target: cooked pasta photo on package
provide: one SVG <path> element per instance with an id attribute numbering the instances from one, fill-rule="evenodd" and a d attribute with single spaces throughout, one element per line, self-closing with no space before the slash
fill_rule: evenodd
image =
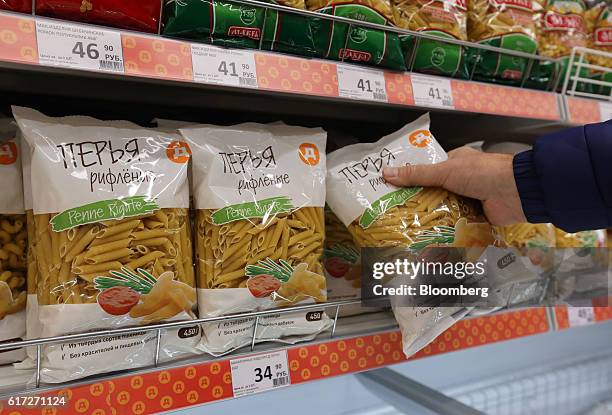
<path id="1" fill-rule="evenodd" d="M 203 318 L 303 304 L 322 303 L 326 301 L 326 287 L 322 261 L 325 233 L 323 208 L 325 201 L 325 156 L 326 134 L 323 130 L 287 126 L 282 124 L 266 125 L 248 123 L 226 127 L 206 125 L 179 129 L 193 150 L 194 190 L 196 213 L 195 239 L 198 271 L 198 297 L 200 317 Z M 259 319 L 255 338 L 257 342 L 274 340 L 288 342 L 311 338 L 330 326 L 330 320 L 321 309 L 310 312 L 298 312 L 264 316 Z M 210 354 L 219 355 L 251 343 L 255 318 L 245 318 L 221 323 L 207 323 L 203 325 L 202 349 Z"/>
<path id="2" fill-rule="evenodd" d="M 320 36 L 317 36 L 317 47 L 321 48 L 321 57 L 343 61 L 387 67 L 392 69 L 405 70 L 405 65 L 398 35 L 394 33 L 362 27 L 357 24 L 350 25 L 346 23 L 327 20 L 321 20 Z M 391 0 L 306 0 L 307 10 L 381 25 L 396 26 Z"/>
<path id="3" fill-rule="evenodd" d="M 397 26 L 413 31 L 421 32 L 446 39 L 467 40 L 466 25 L 466 5 L 464 0 L 393 0 L 393 10 Z M 399 35 L 407 66 L 416 71 L 444 75 L 465 77 L 467 73 L 464 58 L 464 47 L 425 39 L 418 40 L 418 48 L 414 49 L 417 41 L 413 35 Z"/>
<path id="4" fill-rule="evenodd" d="M 485 220 L 476 202 L 458 196 L 443 189 L 418 187 L 400 188 L 386 182 L 382 175 L 383 168 L 390 166 L 394 167 L 412 164 L 434 164 L 447 160 L 447 155 L 435 139 L 429 128 L 429 115 L 426 114 L 396 132 L 386 136 L 375 142 L 350 145 L 328 154 L 327 167 L 327 201 L 331 209 L 348 229 L 358 247 L 404 247 L 416 252 L 428 247 L 447 246 L 474 248 L 480 252 L 494 241 L 491 227 Z M 402 333 L 404 354 L 410 356 L 429 343 L 439 334 L 468 313 L 468 307 L 398 307 L 392 305 Z"/>
<path id="5" fill-rule="evenodd" d="M 21 168 L 21 159 L 19 145 L 16 139 L 16 127 L 11 119 L 0 119 L 0 187 L 2 191 L 0 195 L 0 342 L 24 340 L 26 332 L 27 266 L 28 233 L 25 214 Z M 16 350 L 8 350 L 0 351 L 0 364 L 7 364 L 22 360 L 25 356 L 25 350 L 21 348 Z"/>
<path id="6" fill-rule="evenodd" d="M 13 113 L 23 136 L 31 149 L 30 166 L 34 229 L 33 258 L 37 268 L 36 279 L 37 311 L 41 338 L 45 337 L 179 320 L 189 320 L 195 317 L 196 296 L 188 208 L 187 164 L 190 158 L 190 147 L 176 134 L 142 128 L 127 122 L 102 121 L 84 117 L 51 118 L 31 109 L 13 106 Z M 95 374 L 154 364 L 156 334 L 151 332 L 136 333 L 67 344 L 71 352 L 67 355 L 58 344 L 45 346 L 42 351 L 41 381 L 53 383 L 76 379 Z M 199 339 L 199 330 L 189 327 L 163 331 L 160 343 L 160 360 L 165 361 L 193 354 Z"/>
<path id="7" fill-rule="evenodd" d="M 467 32 L 470 41 L 478 43 L 526 53 L 535 54 L 537 49 L 536 35 L 533 0 L 467 0 L 468 9 Z M 470 54 L 470 65 L 476 64 L 474 75 L 477 79 L 492 80 L 509 84 L 516 83 L 526 76 L 527 60 L 508 55 L 476 49 L 471 49 Z"/>

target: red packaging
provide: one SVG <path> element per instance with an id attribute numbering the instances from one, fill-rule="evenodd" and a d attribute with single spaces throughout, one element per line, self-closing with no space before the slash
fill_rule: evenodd
<path id="1" fill-rule="evenodd" d="M 38 15 L 82 22 L 97 24 L 119 28 L 153 33 L 157 33 L 161 6 L 161 0 L 140 0 L 136 1 L 130 0 L 36 0 L 36 14 Z"/>
<path id="2" fill-rule="evenodd" d="M 12 11 L 16 12 L 31 13 L 32 9 L 32 0 L 0 0 L 0 9 Z"/>

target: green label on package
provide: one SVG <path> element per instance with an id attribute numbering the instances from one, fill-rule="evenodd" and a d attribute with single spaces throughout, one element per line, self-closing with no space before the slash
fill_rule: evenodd
<path id="1" fill-rule="evenodd" d="M 155 201 L 149 201 L 143 196 L 134 196 L 121 199 L 115 199 L 96 202 L 70 209 L 56 215 L 50 221 L 53 232 L 60 232 L 77 226 L 109 220 L 119 220 L 124 218 L 142 215 L 151 213 L 160 208 Z"/>
<path id="2" fill-rule="evenodd" d="M 238 204 L 229 206 L 216 210 L 212 215 L 212 222 L 216 225 L 220 225 L 243 219 L 256 218 L 272 217 L 279 213 L 284 213 L 291 212 L 294 208 L 291 198 L 282 196 L 284 197 L 275 197 L 257 201 Z"/>
<path id="3" fill-rule="evenodd" d="M 481 52 L 481 59 L 478 65 L 477 74 L 481 76 L 493 78 L 499 78 L 507 80 L 518 80 L 522 79 L 527 63 L 527 59 L 493 52 Z M 494 37 L 484 40 L 478 43 L 498 47 L 510 50 L 523 52 L 532 54 L 536 52 L 537 45 L 534 39 L 527 35 L 519 33 L 513 33 Z"/>
<path id="4" fill-rule="evenodd" d="M 421 191 L 423 187 L 410 187 L 408 188 L 403 188 L 387 194 L 372 203 L 371 207 L 365 210 L 365 211 L 360 218 L 359 223 L 361 227 L 365 229 L 372 225 L 380 216 L 393 207 L 401 205 Z"/>

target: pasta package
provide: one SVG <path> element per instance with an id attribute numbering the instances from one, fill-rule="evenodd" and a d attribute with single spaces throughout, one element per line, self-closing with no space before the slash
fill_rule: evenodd
<path id="1" fill-rule="evenodd" d="M 555 247 L 555 233 L 552 225 L 547 223 L 537 224 L 523 223 L 499 227 L 495 227 L 499 239 L 509 246 L 520 248 L 526 248 L 539 247 L 548 248 Z"/>
<path id="2" fill-rule="evenodd" d="M 20 149 L 15 136 L 15 128 L 8 119 L 0 119 L 0 186 L 2 190 L 0 194 L 0 342 L 11 341 L 18 341 L 24 339 L 26 334 L 26 314 L 25 310 L 27 294 L 26 284 L 27 272 L 27 251 L 28 237 L 22 188 L 21 165 Z M 12 363 L 21 360 L 25 357 L 24 349 L 0 351 L 0 364 Z"/>
<path id="3" fill-rule="evenodd" d="M 446 160 L 447 155 L 435 139 L 429 128 L 429 115 L 426 114 L 403 128 L 373 143 L 359 143 L 336 150 L 328 155 L 327 202 L 333 211 L 348 229 L 358 247 L 405 247 L 417 252 L 427 247 L 446 246 L 473 248 L 480 250 L 494 242 L 492 230 L 473 201 L 459 197 L 443 189 L 415 187 L 399 188 L 385 181 L 382 175 L 383 168 L 418 164 L 434 164 Z M 404 354 L 410 356 L 432 341 L 435 337 L 469 312 L 467 307 L 397 307 L 392 304 L 402 334 Z"/>
<path id="4" fill-rule="evenodd" d="M 7 10 L 15 12 L 27 13 L 31 13 L 32 9 L 32 0 L 0 0 L 0 10 Z"/>
<path id="5" fill-rule="evenodd" d="M 189 142 L 193 151 L 195 205 L 197 210 L 195 233 L 198 271 L 198 295 L 200 318 L 209 317 L 302 304 L 326 302 L 326 288 L 321 259 L 324 247 L 325 159 L 326 134 L 322 130 L 286 126 L 281 124 L 263 125 L 249 123 L 228 127 L 204 126 L 180 129 L 181 133 Z M 260 317 L 255 338 L 257 342 L 272 340 L 290 342 L 313 337 L 331 324 L 323 310 L 312 312 L 298 312 Z M 221 324 L 213 323 L 204 324 L 201 348 L 210 354 L 219 355 L 251 343 L 255 320 L 250 317 Z"/>
<path id="6" fill-rule="evenodd" d="M 561 248 L 602 248 L 607 247 L 607 235 L 605 230 L 600 230 L 584 231 L 573 233 L 568 233 L 559 228 L 555 227 L 556 243 L 556 247 Z"/>
<path id="7" fill-rule="evenodd" d="M 393 0 L 393 12 L 398 26 L 402 28 L 425 33 L 448 39 L 467 40 L 466 25 L 467 13 L 466 5 L 464 0 Z M 424 72 L 451 76 L 466 75 L 465 65 L 462 47 L 424 39 L 419 40 L 418 50 L 414 51 L 415 39 L 410 35 L 400 35 L 404 56 L 408 62 L 414 53 L 413 70 Z"/>
<path id="8" fill-rule="evenodd" d="M 36 267 L 36 292 L 40 336 L 44 337 L 178 320 L 189 320 L 195 317 L 196 296 L 188 208 L 187 164 L 190 158 L 189 146 L 176 134 L 141 128 L 126 122 L 105 122 L 85 117 L 51 118 L 28 108 L 12 107 L 23 137 L 31 148 L 30 170 L 34 229 L 33 257 Z M 152 365 L 155 353 L 155 332 L 137 332 L 132 334 L 65 344 L 70 353 L 65 353 L 64 346 L 48 345 L 42 350 L 41 381 L 51 383 L 62 382 L 100 373 Z M 195 353 L 200 331 L 196 326 L 164 331 L 160 341 L 160 361 L 166 361 Z"/>
<path id="9" fill-rule="evenodd" d="M 467 25 L 469 40 L 478 43 L 528 53 L 535 54 L 537 49 L 536 34 L 534 18 L 534 8 L 532 0 L 468 0 L 468 21 Z M 514 83 L 520 81 L 525 74 L 527 60 L 507 55 L 477 50 L 473 50 L 477 55 L 471 56 L 471 60 L 479 58 L 475 71 L 475 77 L 491 80 L 495 80 L 507 83 Z"/>
<path id="10" fill-rule="evenodd" d="M 136 3 L 122 0 L 36 0 L 36 11 L 37 15 L 115 27 L 122 29 L 136 30 L 144 32 L 157 33 L 161 7 L 161 0 L 140 0 Z"/>
<path id="11" fill-rule="evenodd" d="M 396 34 L 343 23 L 326 20 L 321 20 L 320 25 L 321 40 L 316 43 L 321 49 L 322 57 L 332 59 L 387 67 L 393 69 L 405 69 L 399 38 Z M 391 0 L 306 0 L 307 9 L 315 12 L 383 25 L 396 26 Z"/>

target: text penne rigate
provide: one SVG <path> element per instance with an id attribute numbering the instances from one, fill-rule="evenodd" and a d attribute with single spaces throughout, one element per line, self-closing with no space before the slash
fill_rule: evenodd
<path id="1" fill-rule="evenodd" d="M 0 119 L 0 294 L 0 341 L 17 341 L 25 338 L 26 330 L 27 264 L 28 238 L 22 188 L 21 161 L 19 146 L 15 137 L 15 128 L 9 119 Z M 18 361 L 24 358 L 25 354 L 23 349 L 0 352 L 0 365 Z"/>
<path id="2" fill-rule="evenodd" d="M 12 107 L 23 137 L 30 147 L 30 166 L 34 229 L 33 258 L 36 268 L 37 317 L 41 337 L 194 318 L 196 298 L 188 206 L 187 167 L 191 150 L 176 134 L 144 129 L 128 122 L 106 122 L 84 117 L 52 118 L 26 108 Z M 145 332 L 96 341 L 67 344 L 70 353 L 61 352 L 60 346 L 50 345 L 43 348 L 41 378 L 43 382 L 61 382 L 100 373 L 153 364 L 155 350 L 155 332 Z M 188 355 L 194 351 L 199 339 L 199 330 L 191 331 L 191 337 L 180 330 L 166 330 L 161 338 L 160 359 L 166 360 Z"/>
<path id="3" fill-rule="evenodd" d="M 327 202 L 333 211 L 348 229 L 358 247 L 405 247 L 416 252 L 428 247 L 442 246 L 471 247 L 480 250 L 494 242 L 491 226 L 484 219 L 478 207 L 473 201 L 460 197 L 440 188 L 425 188 L 419 187 L 399 188 L 387 182 L 382 175 L 383 169 L 388 166 L 396 167 L 412 164 L 434 164 L 446 160 L 447 156 L 430 131 L 428 113 L 403 128 L 373 143 L 361 143 L 347 146 L 328 154 L 327 169 Z M 404 353 L 409 356 L 428 344 L 440 333 L 466 314 L 468 309 L 456 307 L 394 307 L 394 311 L 402 332 Z"/>
<path id="4" fill-rule="evenodd" d="M 275 125 L 242 124 L 230 127 L 204 126 L 180 129 L 182 135 L 188 140 L 193 152 L 193 174 L 196 215 L 195 237 L 198 272 L 198 296 L 200 317 L 208 317 L 308 303 L 325 302 L 326 289 L 321 262 L 324 241 L 325 155 L 326 134 L 322 130 Z M 256 333 L 256 341 L 280 340 L 291 341 L 314 335 L 329 326 L 329 318 L 321 311 L 314 313 L 300 312 L 262 317 Z M 217 356 L 250 343 L 254 327 L 254 318 L 230 321 L 221 325 L 216 323 L 203 325 L 202 349 Z"/>

